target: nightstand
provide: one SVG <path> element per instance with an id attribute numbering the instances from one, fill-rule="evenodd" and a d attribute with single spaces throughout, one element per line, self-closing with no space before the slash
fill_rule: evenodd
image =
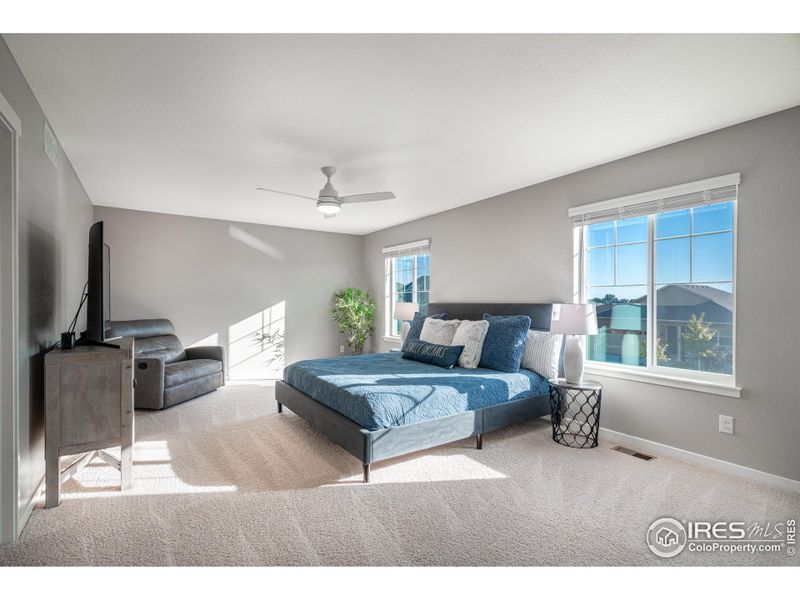
<path id="1" fill-rule="evenodd" d="M 553 440 L 565 446 L 579 448 L 593 448 L 598 445 L 598 441 L 602 388 L 600 383 L 592 381 L 584 381 L 580 384 L 574 383 L 569 383 L 563 378 L 549 379 Z"/>

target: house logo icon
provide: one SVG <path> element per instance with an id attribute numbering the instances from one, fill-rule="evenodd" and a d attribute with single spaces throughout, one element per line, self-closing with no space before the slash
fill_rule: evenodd
<path id="1" fill-rule="evenodd" d="M 671 546 L 678 543 L 678 534 L 672 530 L 666 527 L 662 527 L 656 534 L 656 538 L 657 542 L 663 546 Z"/>
<path id="2" fill-rule="evenodd" d="M 662 558 L 670 558 L 676 556 L 682 552 L 686 545 L 687 539 L 687 533 L 683 524 L 676 520 L 671 518 L 660 518 L 652 523 L 647 532 L 647 544 L 651 551 L 656 555 Z"/>

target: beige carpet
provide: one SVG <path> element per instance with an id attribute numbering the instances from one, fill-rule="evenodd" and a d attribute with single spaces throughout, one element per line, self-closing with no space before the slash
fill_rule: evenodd
<path id="1" fill-rule="evenodd" d="M 484 450 L 477 451 L 471 439 L 373 466 L 372 484 L 360 484 L 360 462 L 323 438 L 292 413 L 276 414 L 272 386 L 230 385 L 220 391 L 163 412 L 136 414 L 134 490 L 120 494 L 118 474 L 97 459 L 66 485 L 62 506 L 51 510 L 35 509 L 18 545 L 0 547 L 0 564 L 79 565 L 496 565 L 798 564 L 798 559 L 779 555 L 682 554 L 674 559 L 657 559 L 645 545 L 646 529 L 656 517 L 772 522 L 800 516 L 800 496 L 664 458 L 646 462 L 611 450 L 609 443 L 591 451 L 564 448 L 549 440 L 549 423 L 541 420 L 485 435 Z"/>

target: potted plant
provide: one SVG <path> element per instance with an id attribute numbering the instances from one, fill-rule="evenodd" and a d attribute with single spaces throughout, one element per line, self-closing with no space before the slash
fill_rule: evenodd
<path id="1" fill-rule="evenodd" d="M 339 331 L 344 337 L 346 345 L 350 348 L 352 355 L 358 355 L 362 353 L 367 340 L 374 330 L 374 317 L 376 305 L 370 294 L 364 290 L 357 288 L 346 288 L 334 294 L 331 316 L 338 325 Z"/>

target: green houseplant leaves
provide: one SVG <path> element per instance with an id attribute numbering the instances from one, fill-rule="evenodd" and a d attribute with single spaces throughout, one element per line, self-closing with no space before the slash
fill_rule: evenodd
<path id="1" fill-rule="evenodd" d="M 333 306 L 331 310 L 331 316 L 338 325 L 339 332 L 344 336 L 345 343 L 350 348 L 352 355 L 358 355 L 362 353 L 367 340 L 374 330 L 374 319 L 376 304 L 369 293 L 359 288 L 346 288 L 335 293 L 333 299 Z"/>

